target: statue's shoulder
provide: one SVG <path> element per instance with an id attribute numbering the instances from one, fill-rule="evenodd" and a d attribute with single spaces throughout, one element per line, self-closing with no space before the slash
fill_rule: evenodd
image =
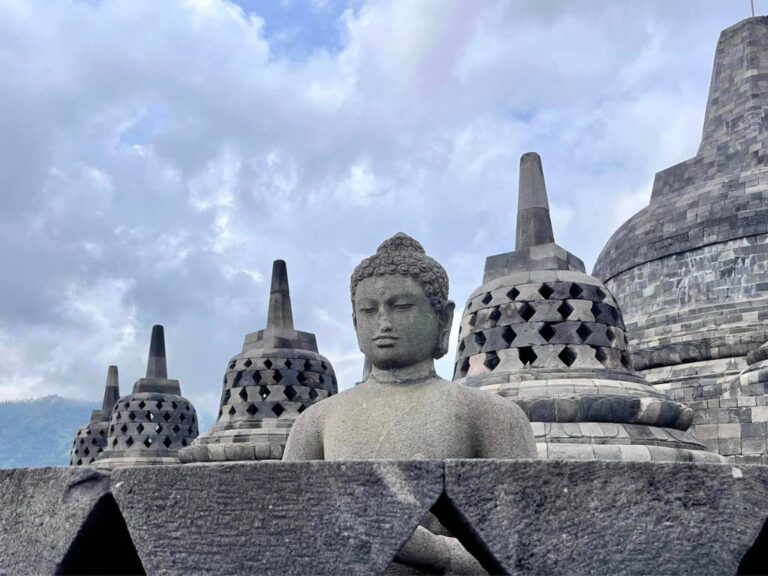
<path id="1" fill-rule="evenodd" d="M 521 415 L 525 418 L 525 413 L 513 400 L 501 396 L 493 391 L 474 388 L 453 382 L 457 389 L 457 393 L 466 404 L 474 409 L 484 412 L 511 414 Z"/>

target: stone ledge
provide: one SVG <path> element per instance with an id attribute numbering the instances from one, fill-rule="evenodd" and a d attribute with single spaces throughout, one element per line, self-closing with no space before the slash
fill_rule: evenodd
<path id="1" fill-rule="evenodd" d="M 66 468 L 13 470 L 0 472 L 0 573 L 66 573 L 64 558 L 95 552 L 93 534 L 106 530 L 102 516 L 93 513 L 106 499 L 115 504 L 111 526 L 121 520 L 129 541 L 116 541 L 139 558 L 147 574 L 374 574 L 384 572 L 399 548 L 430 509 L 471 549 L 487 555 L 486 564 L 514 574 L 734 574 L 768 520 L 768 467 L 707 464 L 550 461 L 449 460 L 442 462 L 263 462 L 127 468 L 112 471 L 111 477 L 87 470 Z M 752 564 L 757 573 L 768 573 L 768 565 Z"/>

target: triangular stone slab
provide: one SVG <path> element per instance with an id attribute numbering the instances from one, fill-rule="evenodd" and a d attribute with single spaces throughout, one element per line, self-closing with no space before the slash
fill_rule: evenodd
<path id="1" fill-rule="evenodd" d="M 733 574 L 757 539 L 768 516 L 768 467 L 654 462 L 457 460 L 445 462 L 445 493 L 507 573 L 564 575 L 577 574 L 607 575 L 618 574 Z"/>
<path id="2" fill-rule="evenodd" d="M 146 575 L 134 547 L 123 518 L 112 495 L 107 493 L 98 501 L 86 520 L 78 535 L 74 540 L 57 570 L 57 574 L 68 575 Z"/>
<path id="3" fill-rule="evenodd" d="M 147 573 L 180 574 L 381 574 L 443 491 L 443 462 L 261 462 L 122 468 L 112 472 L 113 493 Z"/>
<path id="4" fill-rule="evenodd" d="M 108 494 L 109 486 L 108 477 L 86 468 L 32 468 L 28 469 L 0 470 L 0 574 L 51 574 L 59 571 L 63 560 L 99 501 Z"/>

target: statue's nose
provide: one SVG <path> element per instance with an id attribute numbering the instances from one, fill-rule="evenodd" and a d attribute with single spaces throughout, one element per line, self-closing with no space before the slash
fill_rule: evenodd
<path id="1" fill-rule="evenodd" d="M 378 318 L 378 327 L 381 332 L 389 332 L 393 329 L 388 315 L 385 311 L 380 311 Z"/>

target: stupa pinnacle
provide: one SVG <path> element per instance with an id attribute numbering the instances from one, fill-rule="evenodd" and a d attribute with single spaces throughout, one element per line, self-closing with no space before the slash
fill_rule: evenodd
<path id="1" fill-rule="evenodd" d="M 111 410 L 119 398 L 119 392 L 118 369 L 116 365 L 109 366 L 101 410 L 93 410 L 89 423 L 80 428 L 76 434 L 70 454 L 70 465 L 77 466 L 90 464 L 100 456 L 106 446 Z"/>
<path id="2" fill-rule="evenodd" d="M 183 462 L 239 460 L 281 459 L 291 427 L 297 416 L 312 404 L 337 392 L 336 377 L 329 361 L 318 353 L 315 335 L 294 329 L 286 262 L 277 259 L 273 264 L 266 329 L 246 335 L 241 353 L 232 358 L 225 375 L 218 419 L 211 432 L 202 435 L 188 448 L 181 451 L 179 456 Z"/>
<path id="3" fill-rule="evenodd" d="M 706 452 L 699 442 L 686 432 L 692 421 L 692 410 L 654 390 L 633 370 L 627 349 L 621 312 L 609 290 L 598 279 L 585 274 L 583 262 L 554 242 L 541 161 L 536 153 L 522 156 L 518 221 L 524 228 L 517 233 L 517 251 L 487 258 L 483 285 L 470 296 L 462 319 L 454 378 L 469 386 L 494 391 L 519 403 L 531 421 L 542 458 L 608 459 L 719 460 L 719 456 Z"/>
<path id="4" fill-rule="evenodd" d="M 112 467 L 138 465 L 179 464 L 178 451 L 189 444 L 198 434 L 198 426 L 196 412 L 190 401 L 181 396 L 179 381 L 167 378 L 167 368 L 163 325 L 154 325 L 152 332 L 146 375 L 135 382 L 131 395 L 119 399 L 112 410 L 106 449 L 95 464 L 100 467 Z"/>

